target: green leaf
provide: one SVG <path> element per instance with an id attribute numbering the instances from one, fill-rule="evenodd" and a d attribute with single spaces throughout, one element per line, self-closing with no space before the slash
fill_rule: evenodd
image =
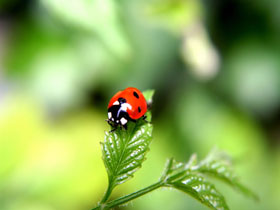
<path id="1" fill-rule="evenodd" d="M 222 155 L 222 153 L 216 151 L 209 154 L 203 161 L 197 162 L 197 158 L 195 154 L 191 157 L 188 163 L 176 162 L 173 158 L 169 159 L 166 165 L 165 169 L 161 178 L 161 181 L 165 183 L 164 186 L 174 188 L 184 192 L 190 195 L 201 202 L 203 204 L 211 208 L 216 210 L 221 209 L 229 209 L 222 194 L 219 193 L 215 186 L 206 180 L 206 175 L 211 175 L 229 184 L 233 187 L 238 189 L 246 195 L 254 198 L 258 198 L 254 193 L 240 183 L 237 177 L 233 171 L 230 167 L 229 159 Z"/>
<path id="2" fill-rule="evenodd" d="M 258 200 L 258 196 L 242 184 L 240 182 L 237 176 L 232 169 L 231 166 L 230 162 L 225 160 L 226 159 L 217 158 L 218 154 L 216 154 L 213 158 L 211 154 L 208 157 L 200 163 L 197 169 L 198 171 L 207 175 L 213 176 L 213 177 L 225 182 L 230 185 L 244 194 L 257 200 Z"/>
<path id="3" fill-rule="evenodd" d="M 149 90 L 147 90 L 143 92 L 143 94 L 147 102 L 148 103 L 152 102 L 152 98 L 154 94 L 155 91 L 151 89 Z"/>
<path id="4" fill-rule="evenodd" d="M 141 167 L 142 163 L 145 159 L 145 154 L 149 149 L 149 145 L 151 141 L 152 137 L 152 125 L 148 123 L 144 123 L 142 119 L 140 122 L 130 123 L 127 130 L 123 130 L 119 128 L 114 132 L 107 132 L 105 136 L 105 140 L 103 144 L 103 159 L 106 167 L 110 182 L 114 185 L 117 185 L 123 183 L 133 176 L 134 172 L 138 170 Z"/>
<path id="5" fill-rule="evenodd" d="M 190 171 L 188 175 L 188 172 L 181 180 L 177 180 L 176 182 L 171 183 L 171 186 L 186 193 L 191 195 L 193 197 L 198 200 L 202 203 L 213 209 L 229 209 L 227 205 L 223 196 L 216 190 L 215 186 L 207 181 L 203 177 L 198 174 L 192 174 Z"/>
<path id="6" fill-rule="evenodd" d="M 146 100 L 148 106 L 148 110 L 146 114 L 145 113 L 147 121 L 151 122 L 150 121 L 152 120 L 151 109 L 153 101 L 153 98 L 152 100 L 155 91 L 153 90 L 147 90 L 143 92 L 143 94 Z"/>
<path id="7" fill-rule="evenodd" d="M 229 209 L 226 203 L 224 198 L 217 190 L 214 185 L 209 182 L 204 178 L 202 174 L 195 170 L 192 170 L 193 165 L 196 163 L 196 156 L 192 156 L 191 160 L 186 164 L 179 162 L 174 161 L 176 160 L 171 159 L 168 161 L 167 166 L 164 173 L 162 177 L 165 181 L 165 187 L 171 187 L 184 192 L 195 198 L 203 204 L 213 209 L 219 210 L 223 209 L 225 210 Z"/>
<path id="8" fill-rule="evenodd" d="M 140 119 L 135 122 L 129 122 L 127 130 L 118 127 L 115 131 L 106 133 L 104 142 L 102 144 L 103 158 L 106 169 L 108 174 L 109 184 L 107 192 L 104 200 L 108 199 L 111 192 L 114 187 L 125 182 L 129 179 L 133 177 L 134 173 L 141 167 L 144 160 L 145 160 L 145 156 L 149 149 L 149 145 L 151 141 L 152 137 L 152 132 L 153 126 L 149 123 L 142 119 Z M 153 92 L 148 91 L 143 93 L 148 95 L 148 99 L 152 99 Z"/>

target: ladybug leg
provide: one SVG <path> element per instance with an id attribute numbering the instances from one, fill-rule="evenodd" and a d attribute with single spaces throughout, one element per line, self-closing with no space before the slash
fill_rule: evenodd
<path id="1" fill-rule="evenodd" d="M 125 128 L 123 129 L 127 130 L 127 124 L 125 124 L 121 126 L 123 127 L 121 128 Z"/>
<path id="2" fill-rule="evenodd" d="M 131 121 L 135 123 L 137 120 L 135 120 L 130 118 L 130 122 Z"/>
<path id="3" fill-rule="evenodd" d="M 117 128 L 118 127 L 114 124 L 115 123 L 107 119 L 104 121 L 108 121 L 106 122 L 112 127 L 114 128 L 108 132 L 110 132 L 110 133 L 114 132 Z"/>
<path id="4" fill-rule="evenodd" d="M 117 128 L 118 127 L 114 127 L 113 129 L 109 131 L 110 133 L 114 132 Z"/>
<path id="5" fill-rule="evenodd" d="M 107 119 L 105 120 L 109 125 L 114 127 L 114 126 L 113 122 Z"/>
<path id="6" fill-rule="evenodd" d="M 148 117 L 145 115 L 143 115 L 142 119 L 147 123 L 152 123 L 150 122 L 146 119 Z"/>

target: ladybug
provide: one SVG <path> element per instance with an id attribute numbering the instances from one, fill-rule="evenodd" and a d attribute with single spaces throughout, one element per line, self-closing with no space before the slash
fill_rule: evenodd
<path id="1" fill-rule="evenodd" d="M 129 87 L 125 89 L 116 93 L 111 99 L 108 105 L 108 117 L 107 121 L 114 129 L 112 130 L 114 130 L 119 126 L 123 127 L 123 128 L 127 129 L 127 125 L 128 121 L 131 121 L 136 122 L 136 120 L 142 117 L 145 119 L 145 114 L 147 111 L 147 103 L 141 91 L 136 88 L 132 87 Z"/>

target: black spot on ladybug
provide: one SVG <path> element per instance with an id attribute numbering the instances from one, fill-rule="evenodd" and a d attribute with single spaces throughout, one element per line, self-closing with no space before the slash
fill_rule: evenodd
<path id="1" fill-rule="evenodd" d="M 138 108 L 138 112 L 140 113 L 141 112 L 141 108 L 139 106 Z"/>
<path id="2" fill-rule="evenodd" d="M 133 94 L 138 100 L 139 98 L 139 96 L 134 90 Z"/>
<path id="3" fill-rule="evenodd" d="M 121 97 L 121 98 L 118 99 L 118 100 L 120 104 L 125 103 L 126 103 L 126 99 Z"/>

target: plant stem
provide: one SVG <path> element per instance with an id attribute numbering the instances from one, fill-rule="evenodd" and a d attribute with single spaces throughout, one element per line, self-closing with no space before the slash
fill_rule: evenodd
<path id="1" fill-rule="evenodd" d="M 161 187 L 165 184 L 164 183 L 163 181 L 160 181 L 158 182 L 140 190 L 130 194 L 124 196 L 116 199 L 107 203 L 105 203 L 101 204 L 91 210 L 96 210 L 105 208 L 108 209 L 115 207 L 130 201 L 143 195 Z"/>
<path id="2" fill-rule="evenodd" d="M 104 195 L 100 203 L 103 204 L 108 200 L 110 195 L 111 195 L 113 188 L 114 188 L 111 183 L 113 182 L 109 181 L 109 184 L 105 194 Z"/>

